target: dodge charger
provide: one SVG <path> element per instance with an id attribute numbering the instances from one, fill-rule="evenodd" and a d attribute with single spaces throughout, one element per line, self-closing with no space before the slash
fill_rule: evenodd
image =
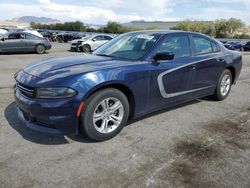
<path id="1" fill-rule="evenodd" d="M 78 56 L 46 60 L 31 64 L 15 74 L 16 83 L 14 92 L 18 116 L 29 128 L 42 132 L 56 134 L 76 134 L 80 131 L 85 133 L 89 138 L 98 141 L 104 141 L 117 135 L 128 121 L 171 106 L 207 96 L 212 96 L 216 100 L 224 100 L 229 95 L 232 85 L 236 83 L 240 73 L 242 64 L 241 53 L 228 50 L 219 42 L 214 39 L 199 33 L 176 31 L 138 31 L 124 34 L 117 37 L 100 47 L 91 54 L 85 54 Z"/>

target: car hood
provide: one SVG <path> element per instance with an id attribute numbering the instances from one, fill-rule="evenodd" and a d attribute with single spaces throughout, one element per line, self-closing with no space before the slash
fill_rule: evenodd
<path id="1" fill-rule="evenodd" d="M 34 63 L 24 68 L 23 71 L 31 75 L 41 78 L 46 78 L 57 75 L 61 75 L 58 77 L 64 77 L 76 74 L 89 72 L 92 71 L 110 68 L 125 66 L 129 65 L 138 64 L 139 62 L 123 60 L 114 59 L 110 57 L 106 57 L 93 55 L 82 55 L 78 56 L 74 56 L 62 58 L 55 59 L 51 59 Z"/>

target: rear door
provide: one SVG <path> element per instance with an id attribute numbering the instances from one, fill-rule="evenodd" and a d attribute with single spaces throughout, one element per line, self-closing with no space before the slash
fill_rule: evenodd
<path id="1" fill-rule="evenodd" d="M 25 40 L 24 40 L 27 52 L 28 51 L 34 51 L 36 46 L 37 42 L 40 38 L 34 35 L 27 33 L 25 35 Z"/>
<path id="2" fill-rule="evenodd" d="M 191 39 L 193 52 L 193 57 L 195 64 L 195 70 L 196 72 L 193 85 L 193 89 L 198 91 L 193 94 L 195 98 L 206 94 L 214 90 L 216 86 L 218 80 L 225 66 L 226 61 L 223 53 L 221 52 L 220 51 L 219 47 L 216 42 L 208 38 L 198 35 L 192 35 Z"/>
<path id="3" fill-rule="evenodd" d="M 103 44 L 113 39 L 111 38 L 113 37 L 108 36 L 104 36 L 103 39 Z"/>
<path id="4" fill-rule="evenodd" d="M 94 50 L 100 46 L 104 43 L 104 36 L 103 35 L 99 35 L 95 37 L 92 39 L 91 49 Z"/>

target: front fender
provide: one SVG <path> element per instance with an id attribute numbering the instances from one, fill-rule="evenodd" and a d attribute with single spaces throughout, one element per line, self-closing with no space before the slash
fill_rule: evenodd
<path id="1" fill-rule="evenodd" d="M 115 70 L 101 70 L 103 71 L 99 71 L 87 73 L 78 77 L 76 80 L 77 80 L 77 84 L 74 84 L 74 89 L 76 89 L 79 93 L 80 97 L 82 100 L 83 101 L 87 99 L 91 93 L 103 87 L 114 84 L 121 84 L 129 88 L 129 86 L 127 82 L 125 81 L 125 77 L 123 72 Z"/>

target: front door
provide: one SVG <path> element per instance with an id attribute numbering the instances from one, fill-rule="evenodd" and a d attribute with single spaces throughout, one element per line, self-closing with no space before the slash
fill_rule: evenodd
<path id="1" fill-rule="evenodd" d="M 24 35 L 19 33 L 12 33 L 14 34 L 9 34 L 1 44 L 2 51 L 5 52 L 17 52 L 24 51 L 26 47 L 24 39 Z"/>
<path id="2" fill-rule="evenodd" d="M 172 52 L 175 56 L 173 60 L 167 61 L 160 61 L 152 64 L 151 78 L 151 82 L 152 86 L 157 86 L 152 90 L 150 92 L 151 103 L 149 106 L 157 108 L 157 106 L 165 106 L 172 105 L 172 103 L 177 103 L 189 100 L 191 94 L 193 90 L 192 88 L 195 74 L 195 68 L 193 64 L 193 57 L 191 57 L 191 52 L 189 36 L 181 34 L 177 34 L 175 35 L 169 36 L 164 39 L 154 53 L 163 52 Z"/>

